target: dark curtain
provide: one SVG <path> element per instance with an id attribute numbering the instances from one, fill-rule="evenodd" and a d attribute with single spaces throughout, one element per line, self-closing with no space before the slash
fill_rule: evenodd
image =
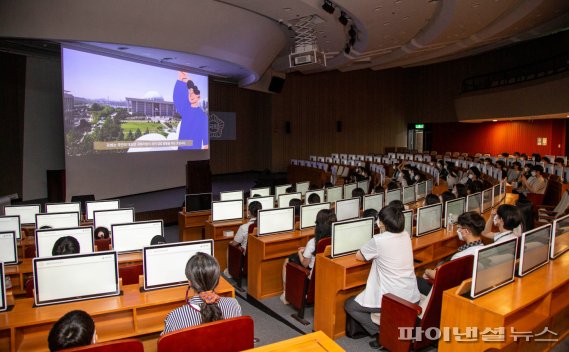
<path id="1" fill-rule="evenodd" d="M 0 163 L 1 167 L 0 176 L 0 196 L 16 193 L 22 197 L 23 161 L 24 116 L 25 86 L 26 64 L 26 56 L 4 53 L 0 52 Z"/>

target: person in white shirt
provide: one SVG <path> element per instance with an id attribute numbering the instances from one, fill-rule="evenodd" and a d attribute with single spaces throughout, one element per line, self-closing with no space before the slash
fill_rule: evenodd
<path id="1" fill-rule="evenodd" d="M 546 182 L 542 175 L 543 171 L 543 167 L 540 165 L 534 165 L 531 173 L 531 177 L 527 178 L 523 175 L 520 180 L 522 184 L 522 188 L 521 192 L 525 195 L 529 193 L 544 194 L 546 189 Z"/>
<path id="2" fill-rule="evenodd" d="M 415 276 L 412 246 L 409 234 L 405 232 L 405 221 L 404 216 L 400 209 L 392 206 L 387 206 L 381 210 L 378 217 L 379 227 L 385 227 L 386 231 L 380 234 L 376 235 L 357 252 L 356 259 L 360 261 L 373 261 L 365 289 L 358 295 L 345 301 L 345 309 L 347 314 L 360 323 L 371 337 L 379 333 L 378 326 L 372 322 L 370 313 L 377 313 L 381 311 L 381 301 L 384 294 L 391 293 L 401 298 L 414 303 L 418 302 L 420 297 Z"/>
<path id="3" fill-rule="evenodd" d="M 284 262 L 282 271 L 283 279 L 283 292 L 280 297 L 281 301 L 285 304 L 289 304 L 285 297 L 286 287 L 286 268 L 288 261 L 293 262 L 311 270 L 309 277 L 311 276 L 315 261 L 315 256 L 317 243 L 323 238 L 331 236 L 331 231 L 332 223 L 337 221 L 337 217 L 333 210 L 329 209 L 322 209 L 316 214 L 315 229 L 315 236 L 307 242 L 306 246 L 298 248 L 297 252 L 290 255 Z"/>
<path id="4" fill-rule="evenodd" d="M 484 231 L 482 232 L 482 236 L 491 239 L 496 243 L 502 242 L 514 238 L 521 236 L 521 230 L 520 226 L 522 222 L 522 217 L 518 208 L 512 205 L 506 204 L 502 204 L 497 209 L 493 209 L 491 214 L 486 223 Z M 498 227 L 499 232 L 493 232 L 492 227 L 493 225 Z"/>
<path id="5" fill-rule="evenodd" d="M 485 220 L 478 212 L 465 212 L 458 217 L 457 222 L 457 233 L 459 240 L 466 242 L 458 248 L 457 251 L 450 259 L 451 260 L 457 259 L 465 256 L 474 254 L 478 250 L 484 246 L 481 240 L 481 234 L 485 227 Z M 426 269 L 422 277 L 418 277 L 417 280 L 419 290 L 423 295 L 427 296 L 432 287 L 431 281 L 435 279 L 437 268 L 432 269 Z M 445 263 L 446 260 L 440 263 L 437 267 Z"/>
<path id="6" fill-rule="evenodd" d="M 239 246 L 243 253 L 246 252 L 248 236 L 248 232 L 250 225 L 254 224 L 256 221 L 258 211 L 262 209 L 262 204 L 257 201 L 251 201 L 248 207 L 248 211 L 249 221 L 241 225 L 238 230 L 230 244 L 234 246 Z"/>

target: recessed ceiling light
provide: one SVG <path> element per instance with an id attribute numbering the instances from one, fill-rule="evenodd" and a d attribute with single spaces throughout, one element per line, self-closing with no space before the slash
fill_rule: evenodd
<path id="1" fill-rule="evenodd" d="M 492 122 L 497 122 L 499 120 L 493 119 Z"/>

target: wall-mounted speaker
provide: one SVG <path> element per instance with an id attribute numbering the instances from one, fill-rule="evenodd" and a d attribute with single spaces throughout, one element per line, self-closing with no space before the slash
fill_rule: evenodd
<path id="1" fill-rule="evenodd" d="M 342 132 L 342 121 L 337 121 L 336 124 L 336 128 L 337 132 Z"/>
<path id="2" fill-rule="evenodd" d="M 291 123 L 290 121 L 286 121 L 285 124 L 285 133 L 287 134 L 291 134 Z"/>
<path id="3" fill-rule="evenodd" d="M 268 89 L 270 92 L 279 93 L 282 91 L 285 82 L 285 78 L 280 77 L 276 76 L 272 76 L 269 85 Z"/>

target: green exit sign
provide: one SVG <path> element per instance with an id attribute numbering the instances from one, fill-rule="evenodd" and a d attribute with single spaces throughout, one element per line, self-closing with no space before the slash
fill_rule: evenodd
<path id="1" fill-rule="evenodd" d="M 415 129 L 424 129 L 424 124 L 415 124 Z"/>

